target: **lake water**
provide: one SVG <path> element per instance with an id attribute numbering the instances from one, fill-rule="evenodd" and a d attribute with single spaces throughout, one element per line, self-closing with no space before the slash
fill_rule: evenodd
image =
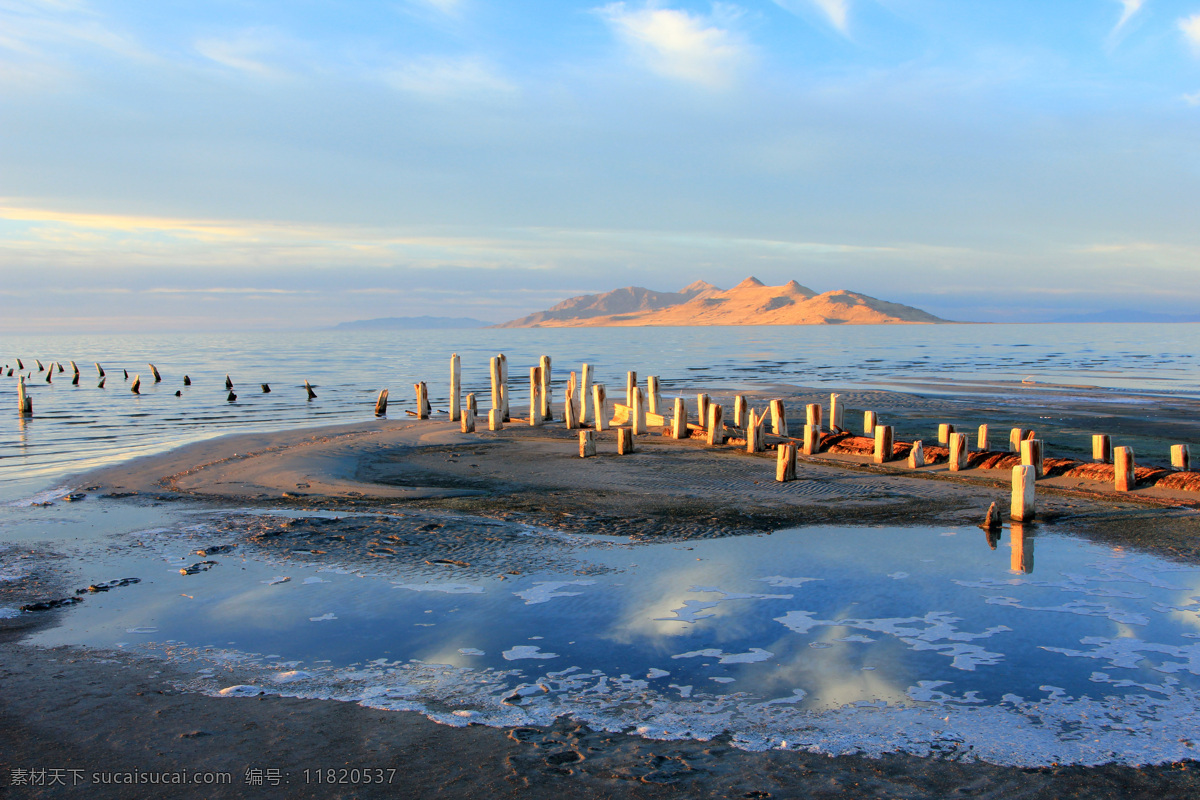
<path id="1" fill-rule="evenodd" d="M 0 377 L 0 501 L 27 496 L 80 471 L 233 431 L 272 430 L 369 419 L 378 390 L 389 387 L 392 417 L 415 405 L 412 384 L 425 379 L 435 408 L 445 407 L 450 353 L 461 356 L 464 391 L 480 393 L 481 408 L 488 408 L 488 358 L 501 351 L 507 355 L 514 403 L 524 402 L 529 369 L 543 353 L 552 357 L 555 382 L 561 384 L 583 361 L 593 365 L 597 381 L 623 388 L 626 370 L 661 377 L 665 395 L 702 387 L 731 389 L 774 381 L 837 390 L 951 380 L 1075 384 L 1149 393 L 1200 395 L 1200 324 L 1050 325 L 834 326 L 552 329 L 263 333 L 196 335 L 6 337 L 0 363 L 25 362 L 35 414 L 26 420 L 16 415 L 16 378 Z M 46 384 L 33 359 L 67 366 Z M 71 386 L 70 359 L 76 360 L 82 375 L 79 386 Z M 232 377 L 238 400 L 226 402 L 225 375 Z M 98 389 L 95 361 L 107 371 L 106 389 Z M 128 388 L 136 373 L 142 375 L 142 394 L 134 396 Z M 309 403 L 302 387 L 307 378 L 319 396 Z M 154 385 L 147 363 L 159 368 L 164 382 Z M 265 381 L 273 392 L 260 393 Z"/>

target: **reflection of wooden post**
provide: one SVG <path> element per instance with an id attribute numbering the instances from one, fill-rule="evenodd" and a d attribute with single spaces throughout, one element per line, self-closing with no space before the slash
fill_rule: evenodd
<path id="1" fill-rule="evenodd" d="M 1033 466 L 1035 470 L 1035 477 L 1040 478 L 1044 477 L 1043 457 L 1043 444 L 1042 440 L 1034 439 L 1025 439 L 1020 444 L 1020 450 L 1021 464 Z"/>
<path id="2" fill-rule="evenodd" d="M 844 430 L 843 417 L 844 409 L 840 402 L 840 394 L 831 393 L 830 398 L 830 407 L 829 424 L 832 431 L 839 432 Z"/>
<path id="3" fill-rule="evenodd" d="M 986 423 L 978 426 L 977 439 L 977 449 L 981 451 L 987 451 L 989 448 L 989 441 L 988 437 L 989 427 Z"/>
<path id="4" fill-rule="evenodd" d="M 1104 434 L 1093 434 L 1092 439 L 1093 461 L 1099 463 L 1112 463 L 1112 447 L 1110 435 Z"/>
<path id="5" fill-rule="evenodd" d="M 787 482 L 796 480 L 796 447 L 792 444 L 780 444 L 777 448 L 776 480 L 779 482 Z"/>
<path id="6" fill-rule="evenodd" d="M 748 404 L 745 396 L 737 394 L 734 398 L 734 427 L 742 428 L 746 427 L 748 417 L 747 413 L 748 409 Z"/>
<path id="7" fill-rule="evenodd" d="M 634 371 L 627 372 L 626 393 L 626 406 L 632 408 L 634 390 L 637 385 L 637 373 Z"/>
<path id="8" fill-rule="evenodd" d="M 587 425 L 590 421 L 589 408 L 589 404 L 591 392 L 591 368 L 589 364 L 583 363 L 581 370 L 581 375 L 579 399 L 579 410 L 580 408 L 579 421 L 580 425 Z"/>
<path id="9" fill-rule="evenodd" d="M 1115 487 L 1117 491 L 1132 491 L 1135 487 L 1136 483 L 1134 453 L 1133 447 L 1116 447 L 1113 452 L 1115 471 Z"/>
<path id="10" fill-rule="evenodd" d="M 874 463 L 880 464 L 891 460 L 893 449 L 893 426 L 878 425 L 874 427 L 874 453 L 873 457 Z"/>
<path id="11" fill-rule="evenodd" d="M 460 410 L 460 429 L 462 433 L 474 433 L 476 428 L 476 422 L 474 409 L 469 406 Z"/>
<path id="12" fill-rule="evenodd" d="M 865 411 L 864 414 L 864 423 L 863 421 L 864 435 L 868 436 L 873 435 L 877 422 L 877 418 L 874 411 Z"/>
<path id="13" fill-rule="evenodd" d="M 722 406 L 711 402 L 708 407 L 708 420 L 707 443 L 711 446 L 722 445 L 725 441 Z"/>
<path id="14" fill-rule="evenodd" d="M 950 471 L 961 471 L 967 469 L 967 458 L 969 450 L 968 446 L 967 435 L 960 433 L 950 433 L 949 436 L 950 453 L 949 458 L 949 467 Z"/>
<path id="15" fill-rule="evenodd" d="M 595 430 L 602 431 L 608 428 L 609 417 L 607 404 L 606 387 L 602 384 L 597 383 L 593 385 L 593 409 L 595 417 Z"/>
<path id="16" fill-rule="evenodd" d="M 375 416 L 380 417 L 386 415 L 387 411 L 388 398 L 389 390 L 385 388 L 380 391 L 375 408 Z"/>
<path id="17" fill-rule="evenodd" d="M 1034 569 L 1034 537 L 1026 533 L 1023 524 L 1015 523 L 1010 526 L 1010 544 L 1011 548 L 1010 567 L 1012 572 L 1023 574 L 1031 574 Z"/>
<path id="18" fill-rule="evenodd" d="M 421 381 L 414 385 L 417 408 L 417 415 L 418 419 L 428 419 L 431 412 L 431 408 L 428 399 L 428 391 L 425 382 Z"/>
<path id="19" fill-rule="evenodd" d="M 1181 470 L 1190 470 L 1190 449 L 1188 444 L 1176 444 L 1171 446 L 1171 464 L 1173 468 Z"/>
<path id="20" fill-rule="evenodd" d="M 529 414 L 529 422 L 530 426 L 540 426 L 543 420 L 541 391 L 543 385 L 541 367 L 530 367 L 530 391 Z"/>
<path id="21" fill-rule="evenodd" d="M 953 424 L 941 423 L 938 428 L 938 440 L 939 444 L 949 444 L 950 440 L 950 435 L 955 432 L 955 428 Z"/>
<path id="22" fill-rule="evenodd" d="M 788 436 L 788 431 L 783 400 L 776 399 L 771 401 L 769 405 L 772 422 L 772 432 L 778 436 Z"/>
<path id="23" fill-rule="evenodd" d="M 806 424 L 814 427 L 820 430 L 822 427 L 822 408 L 820 404 L 815 403 L 811 404 L 806 404 Z"/>
<path id="24" fill-rule="evenodd" d="M 24 416 L 32 416 L 32 399 L 27 393 L 24 376 L 18 376 L 18 414 Z"/>
<path id="25" fill-rule="evenodd" d="M 803 453 L 806 455 L 813 455 L 819 453 L 820 443 L 820 430 L 813 426 L 809 425 L 805 425 L 803 433 Z"/>
<path id="26" fill-rule="evenodd" d="M 498 431 L 503 429 L 504 418 L 502 411 L 498 408 L 493 408 L 489 410 L 488 418 L 489 430 L 492 431 Z"/>
<path id="27" fill-rule="evenodd" d="M 647 379 L 647 392 L 646 403 L 648 412 L 652 414 L 662 414 L 660 385 L 658 376 L 649 376 Z"/>
<path id="28" fill-rule="evenodd" d="M 710 400 L 708 394 L 697 394 L 697 423 L 702 426 L 706 426 L 709 416 L 708 411 L 710 404 Z"/>
<path id="29" fill-rule="evenodd" d="M 546 421 L 552 421 L 553 417 L 551 405 L 552 401 L 551 380 L 551 360 L 549 356 L 543 355 L 540 360 L 541 395 L 540 396 L 540 410 L 541 418 Z"/>
<path id="30" fill-rule="evenodd" d="M 682 396 L 674 399 L 674 416 L 672 426 L 672 435 L 676 440 L 689 438 L 689 432 L 687 424 L 687 415 L 686 404 Z"/>
<path id="31" fill-rule="evenodd" d="M 1010 510 L 1010 518 L 1020 522 L 1031 521 L 1035 515 L 1035 468 L 1031 465 L 1019 465 L 1012 468 L 1012 494 Z"/>
<path id="32" fill-rule="evenodd" d="M 635 449 L 633 431 L 629 428 L 616 428 L 617 440 L 617 449 L 618 455 L 624 455 L 633 453 Z"/>
<path id="33" fill-rule="evenodd" d="M 1020 451 L 1020 442 L 1024 440 L 1026 436 L 1026 430 L 1021 428 L 1013 428 L 1010 430 L 1009 445 L 1009 451 L 1019 453 Z"/>
<path id="34" fill-rule="evenodd" d="M 579 450 L 581 458 L 591 457 L 596 455 L 595 431 L 589 430 L 581 430 L 579 434 Z"/>
<path id="35" fill-rule="evenodd" d="M 450 421 L 458 421 L 460 414 L 461 376 L 461 365 L 460 358 L 457 353 L 451 355 L 450 366 L 450 371 L 449 390 L 450 394 L 449 403 L 449 415 Z"/>
<path id="36" fill-rule="evenodd" d="M 747 453 L 756 453 L 760 452 L 764 449 L 762 437 L 760 433 L 762 427 L 755 411 L 751 409 L 749 410 L 745 429 L 746 447 Z"/>
<path id="37" fill-rule="evenodd" d="M 923 440 L 913 441 L 908 458 L 908 467 L 912 469 L 923 467 L 925 463 L 923 449 Z"/>

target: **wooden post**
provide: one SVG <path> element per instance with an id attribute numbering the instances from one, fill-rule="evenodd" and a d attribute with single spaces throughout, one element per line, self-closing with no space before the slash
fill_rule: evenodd
<path id="1" fill-rule="evenodd" d="M 707 443 L 711 446 L 722 445 L 725 441 L 723 421 L 722 406 L 718 404 L 709 403 L 708 408 L 708 418 Z"/>
<path id="2" fill-rule="evenodd" d="M 510 396 L 508 384 L 508 367 L 506 355 L 501 353 L 497 356 L 499 363 L 500 391 L 500 406 L 502 413 L 502 418 L 503 422 L 507 422 L 511 420 L 510 411 Z"/>
<path id="3" fill-rule="evenodd" d="M 22 416 L 31 416 L 33 412 L 32 409 L 32 398 L 27 393 L 24 376 L 18 376 L 18 414 Z"/>
<path id="4" fill-rule="evenodd" d="M 1020 442 L 1025 440 L 1026 430 L 1022 428 L 1013 428 L 1010 430 L 1009 445 L 1009 451 L 1019 453 L 1020 451 Z"/>
<path id="5" fill-rule="evenodd" d="M 564 403 L 564 419 L 565 425 L 568 430 L 578 429 L 580 427 L 576 408 L 574 400 L 574 392 L 568 389 Z"/>
<path id="6" fill-rule="evenodd" d="M 473 392 L 466 395 L 466 401 L 465 408 L 470 410 L 473 415 L 478 419 L 478 407 L 476 395 Z"/>
<path id="7" fill-rule="evenodd" d="M 814 426 L 805 424 L 803 435 L 803 454 L 813 456 L 819 452 L 820 442 L 820 430 Z"/>
<path id="8" fill-rule="evenodd" d="M 98 373 L 98 377 L 102 378 L 105 377 L 105 372 L 101 366 L 98 362 L 94 362 L 94 364 Z"/>
<path id="9" fill-rule="evenodd" d="M 38 372 L 43 372 L 45 369 L 42 363 L 39 359 L 35 359 L 36 366 Z"/>
<path id="10" fill-rule="evenodd" d="M 820 430 L 823 422 L 822 417 L 822 408 L 820 404 L 816 403 L 806 404 L 806 424 L 814 427 Z"/>
<path id="11" fill-rule="evenodd" d="M 378 417 L 386 416 L 389 390 L 385 388 L 380 391 L 375 407 L 375 416 Z"/>
<path id="12" fill-rule="evenodd" d="M 697 423 L 702 426 L 706 426 L 709 418 L 708 410 L 710 405 L 710 397 L 706 394 L 697 394 Z"/>
<path id="13" fill-rule="evenodd" d="M 306 391 L 308 400 L 316 399 L 317 395 L 306 378 L 304 384 Z M 426 418 L 428 414 L 427 410 L 425 416 L 421 418 Z M 428 403 L 426 399 L 425 406 L 428 407 Z M 422 382 L 421 386 L 424 387 L 424 383 Z"/>
<path id="14" fill-rule="evenodd" d="M 607 430 L 609 419 L 605 384 L 593 384 L 592 390 L 593 394 L 593 410 L 595 417 L 594 427 L 598 431 Z"/>
<path id="15" fill-rule="evenodd" d="M 989 448 L 989 441 L 988 437 L 989 427 L 986 423 L 978 426 L 977 437 L 977 449 L 981 451 L 987 451 Z"/>
<path id="16" fill-rule="evenodd" d="M 489 409 L 488 418 L 489 431 L 498 431 L 503 429 L 504 418 L 501 409 L 497 408 Z"/>
<path id="17" fill-rule="evenodd" d="M 46 370 L 45 382 L 49 384 L 52 383 L 53 369 L 53 363 L 50 369 Z"/>
<path id="18" fill-rule="evenodd" d="M 633 453 L 635 449 L 633 431 L 629 428 L 616 428 L 617 440 L 617 449 L 618 455 L 625 455 Z"/>
<path id="19" fill-rule="evenodd" d="M 941 423 L 938 428 L 938 440 L 939 444 L 947 445 L 950 441 L 950 436 L 955 432 L 955 428 L 953 424 Z"/>
<path id="20" fill-rule="evenodd" d="M 414 385 L 417 408 L 417 415 L 418 419 L 428 419 L 431 412 L 431 408 L 428 399 L 428 392 L 426 383 L 422 381 Z"/>
<path id="21" fill-rule="evenodd" d="M 776 480 L 779 482 L 787 482 L 796 480 L 796 447 L 792 444 L 780 444 L 777 448 Z"/>
<path id="22" fill-rule="evenodd" d="M 637 385 L 637 375 L 635 371 L 627 371 L 626 392 L 626 406 L 632 408 L 634 390 Z"/>
<path id="23" fill-rule="evenodd" d="M 864 423 L 863 421 L 864 435 L 868 436 L 873 435 L 877 422 L 875 411 L 865 411 L 864 414 Z"/>
<path id="24" fill-rule="evenodd" d="M 543 385 L 540 367 L 530 367 L 530 390 L 529 413 L 529 422 L 530 426 L 541 426 L 543 416 L 541 411 L 542 407 L 541 389 Z"/>
<path id="25" fill-rule="evenodd" d="M 72 360 L 69 362 L 72 368 L 73 374 L 78 378 L 80 371 L 75 361 Z"/>
<path id="26" fill-rule="evenodd" d="M 1176 444 L 1171 446 L 1171 464 L 1173 468 L 1186 471 L 1190 470 L 1190 449 L 1188 444 Z"/>
<path id="27" fill-rule="evenodd" d="M 460 414 L 461 374 L 461 365 L 460 358 L 457 353 L 453 353 L 450 360 L 449 403 L 449 415 L 450 421 L 458 421 Z"/>
<path id="28" fill-rule="evenodd" d="M 747 413 L 748 409 L 748 404 L 745 396 L 741 395 L 735 395 L 734 400 L 734 426 L 738 428 L 745 428 L 748 417 Z"/>
<path id="29" fill-rule="evenodd" d="M 1112 463 L 1112 447 L 1110 435 L 1104 434 L 1093 434 L 1092 439 L 1093 461 L 1099 463 Z"/>
<path id="30" fill-rule="evenodd" d="M 500 373 L 499 356 L 490 357 L 489 364 L 489 369 L 491 400 L 491 409 L 501 410 L 502 409 L 500 383 Z"/>
<path id="31" fill-rule="evenodd" d="M 949 438 L 950 451 L 949 462 L 949 467 L 950 471 L 961 471 L 967 469 L 967 459 L 969 451 L 967 435 L 960 433 L 950 433 Z"/>
<path id="32" fill-rule="evenodd" d="M 760 452 L 764 449 L 762 438 L 760 434 L 762 427 L 755 411 L 751 408 L 748 413 L 747 421 L 745 427 L 746 449 L 747 453 L 756 453 Z M 710 431 L 710 444 L 712 444 Z"/>
<path id="33" fill-rule="evenodd" d="M 1019 465 L 1012 468 L 1012 494 L 1010 510 L 1010 518 L 1019 522 L 1031 521 L 1035 515 L 1035 468 L 1031 465 Z"/>
<path id="34" fill-rule="evenodd" d="M 788 436 L 788 430 L 783 401 L 779 399 L 770 401 L 769 407 L 772 421 L 772 432 L 778 436 Z"/>
<path id="35" fill-rule="evenodd" d="M 1020 449 L 1021 464 L 1034 467 L 1036 479 L 1044 477 L 1043 456 L 1043 444 L 1042 440 L 1034 439 L 1026 439 L 1021 442 Z"/>
<path id="36" fill-rule="evenodd" d="M 831 393 L 830 398 L 830 409 L 829 424 L 832 431 L 839 432 L 844 430 L 843 419 L 844 409 L 840 402 L 840 394 Z"/>
<path id="37" fill-rule="evenodd" d="M 133 383 L 131 386 L 131 392 L 135 394 L 140 394 L 140 374 L 135 376 Z"/>
<path id="38" fill-rule="evenodd" d="M 922 440 L 917 440 L 912 443 L 908 459 L 908 467 L 911 469 L 916 469 L 924 466 L 925 464 Z"/>
<path id="39" fill-rule="evenodd" d="M 266 394 L 271 392 L 270 385 L 264 382 L 261 386 L 261 393 Z"/>
<path id="40" fill-rule="evenodd" d="M 591 457 L 596 455 L 595 431 L 591 430 L 581 430 L 579 434 L 579 452 L 581 458 Z"/>
<path id="41" fill-rule="evenodd" d="M 662 414 L 660 384 L 658 376 L 647 376 L 647 394 L 646 403 L 649 414 Z"/>
<path id="42" fill-rule="evenodd" d="M 225 385 L 227 390 L 233 390 L 233 383 L 229 375 L 227 373 L 225 380 Z M 126 376 L 127 378 L 127 371 Z"/>
<path id="43" fill-rule="evenodd" d="M 873 459 L 874 463 L 880 464 L 891 460 L 893 452 L 893 426 L 876 425 L 873 430 L 875 442 Z"/>
<path id="44" fill-rule="evenodd" d="M 183 385 L 186 386 L 190 386 L 191 384 L 191 380 L 189 376 L 185 374 L 183 377 Z"/>
<path id="45" fill-rule="evenodd" d="M 460 410 L 460 431 L 463 433 L 474 433 L 476 429 L 476 420 L 473 408 L 468 407 Z"/>
<path id="46" fill-rule="evenodd" d="M 635 435 L 643 435 L 647 432 L 646 413 L 646 396 L 641 388 L 635 386 L 633 396 L 634 404 L 631 408 L 631 418 L 630 422 L 632 430 Z"/>
<path id="47" fill-rule="evenodd" d="M 151 371 L 155 383 L 161 382 L 162 378 L 159 372 L 154 364 L 150 363 L 148 365 Z"/>
<path id="48" fill-rule="evenodd" d="M 1115 487 L 1117 491 L 1132 491 L 1136 484 L 1134 452 L 1132 447 L 1116 447 L 1113 452 L 1115 471 Z"/>
<path id="49" fill-rule="evenodd" d="M 589 409 L 589 402 L 591 394 L 591 368 L 589 364 L 583 363 L 581 370 L 581 375 L 579 401 L 580 414 L 579 415 L 579 422 L 581 426 L 589 424 L 590 420 Z"/>
<path id="50" fill-rule="evenodd" d="M 677 397 L 674 402 L 674 416 L 672 426 L 672 437 L 678 440 L 689 438 L 689 431 L 687 423 L 687 416 L 686 403 L 682 397 Z"/>
<path id="51" fill-rule="evenodd" d="M 552 402 L 551 383 L 551 360 L 549 356 L 543 355 L 540 360 L 541 393 L 540 402 L 540 407 L 542 419 L 546 421 L 553 421 L 551 402 Z"/>

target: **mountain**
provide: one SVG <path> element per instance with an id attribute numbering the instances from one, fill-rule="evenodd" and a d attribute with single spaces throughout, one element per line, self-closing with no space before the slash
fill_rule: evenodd
<path id="1" fill-rule="evenodd" d="M 496 327 L 680 326 L 699 325 L 775 325 L 939 323 L 947 321 L 919 309 L 844 290 L 838 290 L 819 294 L 793 280 L 782 286 L 768 286 L 750 276 L 731 289 L 723 290 L 703 282 L 697 282 L 676 293 L 660 293 L 637 287 L 629 287 L 600 295 L 590 295 L 569 299 L 547 310 Z"/>
<path id="2" fill-rule="evenodd" d="M 471 318 L 460 318 L 421 316 L 419 317 L 403 317 L 381 318 L 343 322 L 335 326 L 335 330 L 376 330 L 399 329 L 440 329 L 463 328 L 478 328 L 490 326 L 492 323 Z"/>

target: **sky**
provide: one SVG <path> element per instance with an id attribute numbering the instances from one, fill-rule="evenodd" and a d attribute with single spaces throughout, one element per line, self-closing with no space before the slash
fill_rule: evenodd
<path id="1" fill-rule="evenodd" d="M 772 285 L 795 279 L 819 292 L 847 288 L 958 320 L 1030 321 L 1115 308 L 1185 314 L 1200 301 L 1200 0 L 744 0 L 733 2 L 407 0 L 344 2 L 328 0 L 0 0 L 0 333 L 303 328 L 377 317 L 435 315 L 502 321 L 543 309 L 567 297 L 633 285 L 670 292 L 701 278 L 728 289 L 750 274 Z"/>

